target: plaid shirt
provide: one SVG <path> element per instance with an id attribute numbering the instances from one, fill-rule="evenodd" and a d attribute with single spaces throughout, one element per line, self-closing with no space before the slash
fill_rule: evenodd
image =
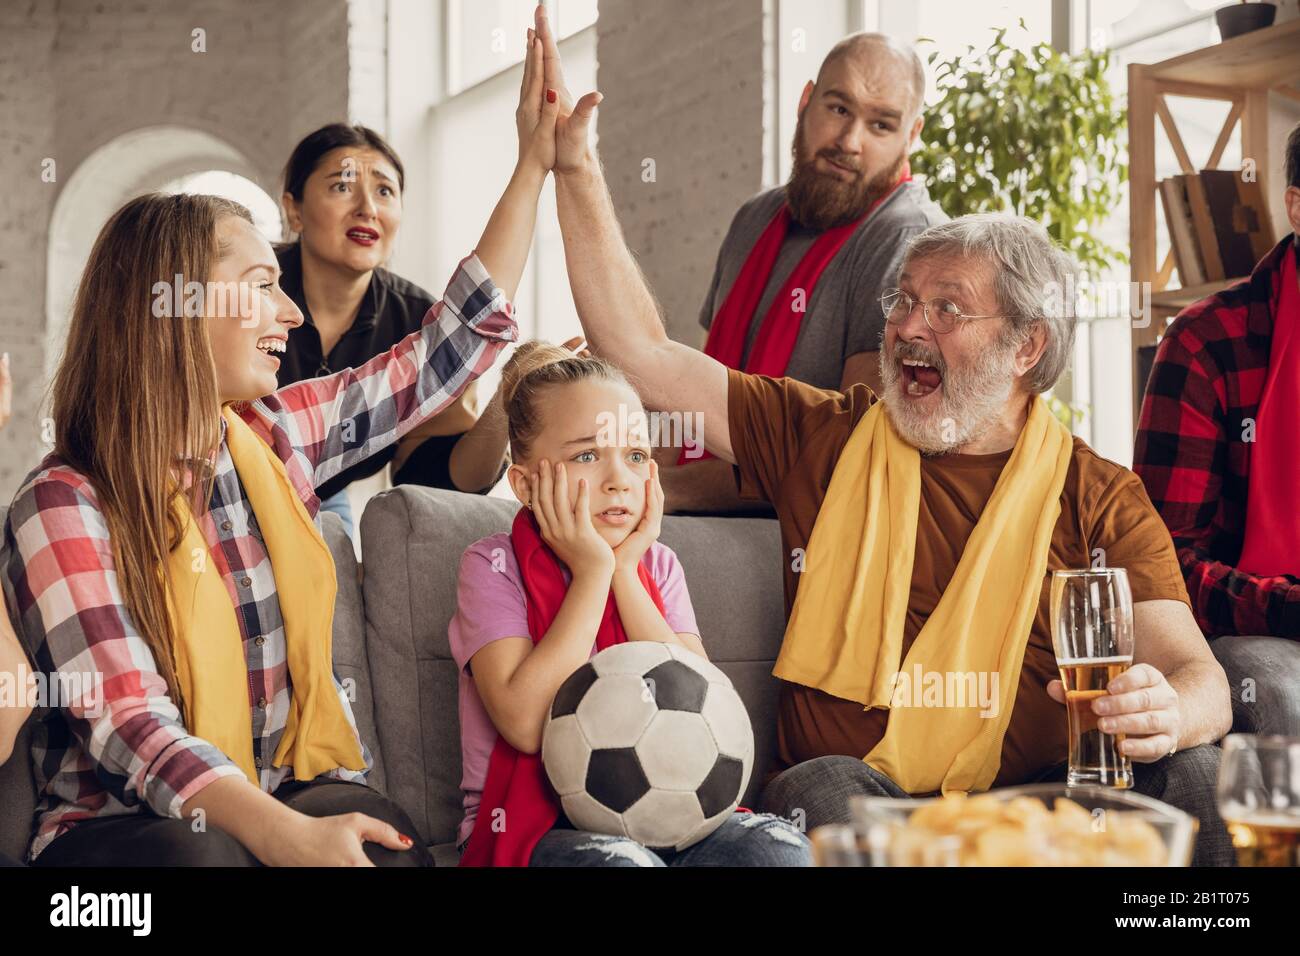
<path id="1" fill-rule="evenodd" d="M 184 802 L 220 777 L 242 775 L 236 765 L 213 745 L 188 733 L 145 642 L 125 607 L 118 584 L 108 529 L 93 487 L 86 477 L 50 455 L 26 480 L 14 499 L 5 529 L 5 587 L 38 670 L 46 675 L 93 674 L 101 691 L 72 695 L 37 713 L 32 752 L 40 795 L 37 831 L 28 855 L 34 859 L 54 838 L 80 820 L 140 812 L 144 805 L 159 816 L 179 818 Z M 317 485 L 391 444 L 448 405 L 468 384 L 486 370 L 518 332 L 511 310 L 475 256 L 462 260 L 441 301 L 428 310 L 421 328 L 358 369 L 296 383 L 243 407 L 239 413 L 285 464 L 288 478 L 320 528 Z M 270 559 L 226 443 L 223 423 L 210 510 L 198 522 L 236 608 L 247 662 L 254 756 L 262 788 L 270 793 L 292 776 L 291 768 L 270 766 L 289 713 L 290 691 L 284 630 Z M 336 768 L 327 777 L 363 781 L 365 773 Z M 335 680 L 348 720 L 356 727 L 345 691 Z"/>
<path id="2" fill-rule="evenodd" d="M 1172 323 L 1161 341 L 1144 399 L 1136 441 L 1134 471 L 1142 478 L 1153 502 L 1171 531 L 1198 623 L 1206 635 L 1255 634 L 1300 638 L 1300 580 L 1290 576 L 1262 577 L 1236 569 L 1244 539 L 1251 440 L 1268 367 L 1282 256 L 1294 254 L 1295 238 L 1290 235 L 1261 260 L 1249 278 L 1184 310 Z"/>

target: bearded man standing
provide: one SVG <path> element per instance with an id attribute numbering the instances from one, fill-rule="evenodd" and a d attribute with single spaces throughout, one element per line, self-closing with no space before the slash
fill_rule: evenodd
<path id="1" fill-rule="evenodd" d="M 704 351 L 726 366 L 757 374 L 787 375 L 814 387 L 844 391 L 857 382 L 878 390 L 878 352 L 884 324 L 877 305 L 883 291 L 894 284 L 906 241 L 945 217 L 920 180 L 911 179 L 907 156 L 921 128 L 926 74 L 915 50 L 879 33 L 859 33 L 837 42 L 802 93 L 792 147 L 793 165 L 789 183 L 757 194 L 738 210 L 721 247 L 699 320 L 709 332 Z M 717 513 L 768 512 L 768 506 L 740 499 L 728 463 L 666 449 L 658 456 L 667 512 Z"/>

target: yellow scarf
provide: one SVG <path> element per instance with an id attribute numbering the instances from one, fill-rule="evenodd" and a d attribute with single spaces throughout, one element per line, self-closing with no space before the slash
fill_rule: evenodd
<path id="1" fill-rule="evenodd" d="M 896 675 L 930 672 L 985 675 L 998 674 L 994 715 L 982 718 L 980 706 L 951 707 L 899 706 L 889 716 L 885 735 L 863 760 L 911 793 L 987 790 L 996 777 L 1028 636 L 1039 603 L 1051 537 L 1060 509 L 1059 500 L 1072 452 L 1072 437 L 1040 398 L 1034 399 L 1025 425 L 934 612 L 925 623 L 904 660 L 900 660 L 913 566 L 921 485 L 919 452 L 898 436 L 879 402 L 859 422 L 838 460 L 807 546 L 805 565 L 774 675 L 871 708 L 890 708 Z"/>
<path id="2" fill-rule="evenodd" d="M 362 771 L 365 767 L 360 746 L 341 703 L 332 676 L 332 621 L 337 585 L 332 555 L 290 483 L 283 463 L 233 410 L 223 407 L 227 444 L 270 555 L 285 632 L 291 697 L 287 723 L 274 756 L 273 766 L 291 765 L 295 779 L 306 780 L 338 767 Z M 234 604 L 184 497 L 179 495 L 172 504 L 185 532 L 167 561 L 169 610 L 175 633 L 174 655 L 177 679 L 185 702 L 185 725 L 190 732 L 216 746 L 239 766 L 254 785 L 260 784 L 253 756 L 248 671 Z"/>

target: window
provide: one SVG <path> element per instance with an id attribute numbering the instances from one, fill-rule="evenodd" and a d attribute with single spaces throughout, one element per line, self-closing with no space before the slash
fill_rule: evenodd
<path id="1" fill-rule="evenodd" d="M 278 205 L 261 187 L 242 176 L 222 170 L 210 170 L 184 176 L 160 186 L 159 191 L 165 193 L 210 194 L 237 201 L 248 208 L 253 217 L 255 225 L 270 242 L 278 242 L 283 238 L 281 217 Z"/>
<path id="2" fill-rule="evenodd" d="M 532 25 L 536 0 L 448 0 L 446 7 L 446 86 L 449 91 L 458 92 L 522 62 L 527 29 Z M 545 5 L 557 37 L 562 40 L 594 24 L 597 17 L 597 0 L 551 0 Z"/>
<path id="3" fill-rule="evenodd" d="M 426 129 L 429 195 L 417 214 L 430 217 L 428 254 L 431 288 L 437 294 L 458 261 L 474 247 L 512 173 L 517 155 L 514 114 L 518 101 L 525 35 L 535 5 L 531 2 L 470 3 L 453 0 L 447 4 L 449 21 L 443 47 L 448 59 L 448 89 L 455 91 L 433 104 Z M 532 250 L 515 299 L 523 339 L 540 338 L 557 344 L 582 333 L 569 287 L 555 204 L 553 178 L 548 177 L 540 198 Z M 562 0 L 546 4 L 557 29 L 567 84 L 575 97 L 596 88 L 596 0 Z M 479 407 L 491 397 L 500 381 L 501 360 L 478 381 Z M 496 55 L 483 39 L 499 27 L 509 34 L 509 51 Z M 502 482 L 492 493 L 509 496 L 509 488 Z"/>
<path id="4" fill-rule="evenodd" d="M 1199 0 L 1076 0 L 1084 16 L 1084 31 L 1075 44 L 1111 49 L 1113 55 L 1108 76 L 1113 89 L 1120 92 L 1127 90 L 1127 66 L 1131 63 L 1153 63 L 1218 42 L 1219 38 L 1211 12 L 1218 3 Z M 1096 319 L 1079 324 L 1074 383 L 1074 402 L 1088 409 L 1088 416 L 1079 432 L 1101 454 L 1123 464 L 1131 465 L 1133 449 L 1132 372 L 1129 316 L 1123 315 Z M 1228 110 L 1229 104 L 1170 96 L 1167 101 L 1194 164 L 1204 164 Z M 1126 250 L 1129 244 L 1129 210 L 1126 187 L 1124 197 L 1100 233 L 1103 240 Z M 1158 178 L 1180 172 L 1173 150 L 1159 125 L 1156 136 L 1156 166 Z M 1126 287 L 1130 277 L 1127 265 L 1120 265 L 1100 279 Z M 1162 259 L 1169 244 L 1164 217 L 1157 214 L 1158 260 Z M 1239 146 L 1234 142 L 1224 154 L 1224 164 L 1239 161 Z"/>

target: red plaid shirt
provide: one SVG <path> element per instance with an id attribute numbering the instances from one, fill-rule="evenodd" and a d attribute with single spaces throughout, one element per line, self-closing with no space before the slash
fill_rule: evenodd
<path id="1" fill-rule="evenodd" d="M 1161 341 L 1144 399 L 1136 442 L 1134 467 L 1172 534 L 1198 623 L 1207 635 L 1258 634 L 1300 638 L 1300 580 L 1291 576 L 1261 577 L 1236 569 L 1244 538 L 1251 440 L 1269 362 L 1273 326 L 1272 303 L 1276 301 L 1282 256 L 1295 254 L 1295 237 L 1290 235 L 1261 260 L 1249 278 L 1187 308 L 1172 323 Z"/>
<path id="2" fill-rule="evenodd" d="M 31 858 L 77 821 L 149 809 L 159 816 L 178 818 L 185 801 L 220 777 L 242 774 L 232 761 L 213 745 L 189 733 L 121 596 L 108 529 L 94 488 L 85 476 L 50 455 L 23 483 L 7 515 L 3 566 L 6 592 L 39 673 L 58 676 L 70 688 L 65 698 L 37 711 L 32 751 L 40 797 Z M 421 328 L 358 369 L 296 383 L 244 407 L 240 414 L 285 463 L 287 475 L 319 527 L 319 501 L 314 488 L 392 443 L 448 405 L 473 380 L 490 367 L 505 344 L 518 336 L 512 312 L 475 256 L 470 256 L 455 270 L 443 300 L 428 310 Z M 284 629 L 269 556 L 225 441 L 223 422 L 210 509 L 198 522 L 237 611 L 248 668 L 254 756 L 262 788 L 270 793 L 292 775 L 292 767 L 271 767 L 291 704 Z M 326 777 L 364 781 L 365 773 L 336 768 Z M 348 696 L 335 679 L 344 710 L 356 730 Z"/>

